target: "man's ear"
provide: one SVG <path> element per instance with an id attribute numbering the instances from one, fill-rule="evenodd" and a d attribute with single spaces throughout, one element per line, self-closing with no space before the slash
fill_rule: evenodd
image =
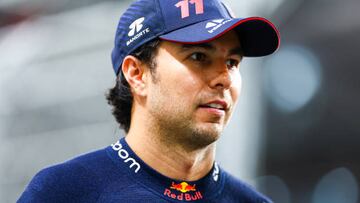
<path id="1" fill-rule="evenodd" d="M 122 71 L 124 75 L 125 78 L 129 84 L 132 91 L 134 93 L 141 96 L 146 96 L 146 77 L 145 66 L 140 60 L 133 56 L 129 55 L 124 58 L 124 60 L 122 66 Z"/>

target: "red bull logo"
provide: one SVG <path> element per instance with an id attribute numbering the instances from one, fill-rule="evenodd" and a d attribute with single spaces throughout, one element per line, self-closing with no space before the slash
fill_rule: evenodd
<path id="1" fill-rule="evenodd" d="M 191 191 L 196 191 L 195 184 L 192 186 L 185 182 L 182 182 L 178 184 L 176 184 L 173 182 L 172 181 L 172 186 L 169 188 L 177 190 L 183 193 L 185 193 Z"/>
<path id="2" fill-rule="evenodd" d="M 202 199 L 203 198 L 201 193 L 200 191 L 196 191 L 196 185 L 189 185 L 188 183 L 184 182 L 177 184 L 173 182 L 172 183 L 169 190 L 166 188 L 164 192 L 164 195 L 169 197 L 173 199 L 189 201 L 193 201 Z M 172 191 L 173 190 L 179 191 L 177 193 Z M 192 192 L 193 193 L 188 193 L 188 192 Z"/>

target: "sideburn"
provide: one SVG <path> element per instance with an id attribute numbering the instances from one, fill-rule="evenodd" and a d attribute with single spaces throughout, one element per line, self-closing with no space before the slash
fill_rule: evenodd
<path id="1" fill-rule="evenodd" d="M 156 57 L 152 57 L 150 63 L 148 65 L 150 72 L 151 78 L 153 83 L 156 84 L 160 81 L 160 77 L 157 73 L 156 68 L 157 64 L 155 58 Z"/>

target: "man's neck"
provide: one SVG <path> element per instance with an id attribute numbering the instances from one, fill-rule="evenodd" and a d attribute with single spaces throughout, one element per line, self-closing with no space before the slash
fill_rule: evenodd
<path id="1" fill-rule="evenodd" d="M 130 130 L 125 139 L 133 151 L 147 164 L 161 174 L 170 178 L 189 181 L 195 181 L 205 176 L 211 169 L 213 165 L 215 156 L 215 143 L 212 144 L 204 148 L 195 150 L 187 151 L 185 146 L 179 144 L 166 142 L 164 139 L 160 139 L 158 134 L 154 134 L 148 130 L 141 133 L 141 128 L 137 128 L 137 130 L 130 129 Z"/>

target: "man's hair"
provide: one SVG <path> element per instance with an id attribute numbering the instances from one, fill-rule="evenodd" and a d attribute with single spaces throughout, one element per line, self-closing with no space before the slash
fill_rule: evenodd
<path id="1" fill-rule="evenodd" d="M 117 77 L 115 86 L 109 90 L 109 91 L 106 95 L 107 103 L 112 106 L 112 113 L 117 121 L 120 125 L 120 128 L 124 129 L 127 134 L 130 128 L 131 116 L 131 112 L 133 101 L 133 96 L 131 92 L 131 89 L 127 81 L 123 75 Z M 155 73 L 156 62 L 155 58 L 161 39 L 157 38 L 153 40 L 146 43 L 138 48 L 130 54 L 138 59 L 149 67 L 151 75 Z M 120 73 L 118 74 L 123 74 L 120 68 Z"/>

